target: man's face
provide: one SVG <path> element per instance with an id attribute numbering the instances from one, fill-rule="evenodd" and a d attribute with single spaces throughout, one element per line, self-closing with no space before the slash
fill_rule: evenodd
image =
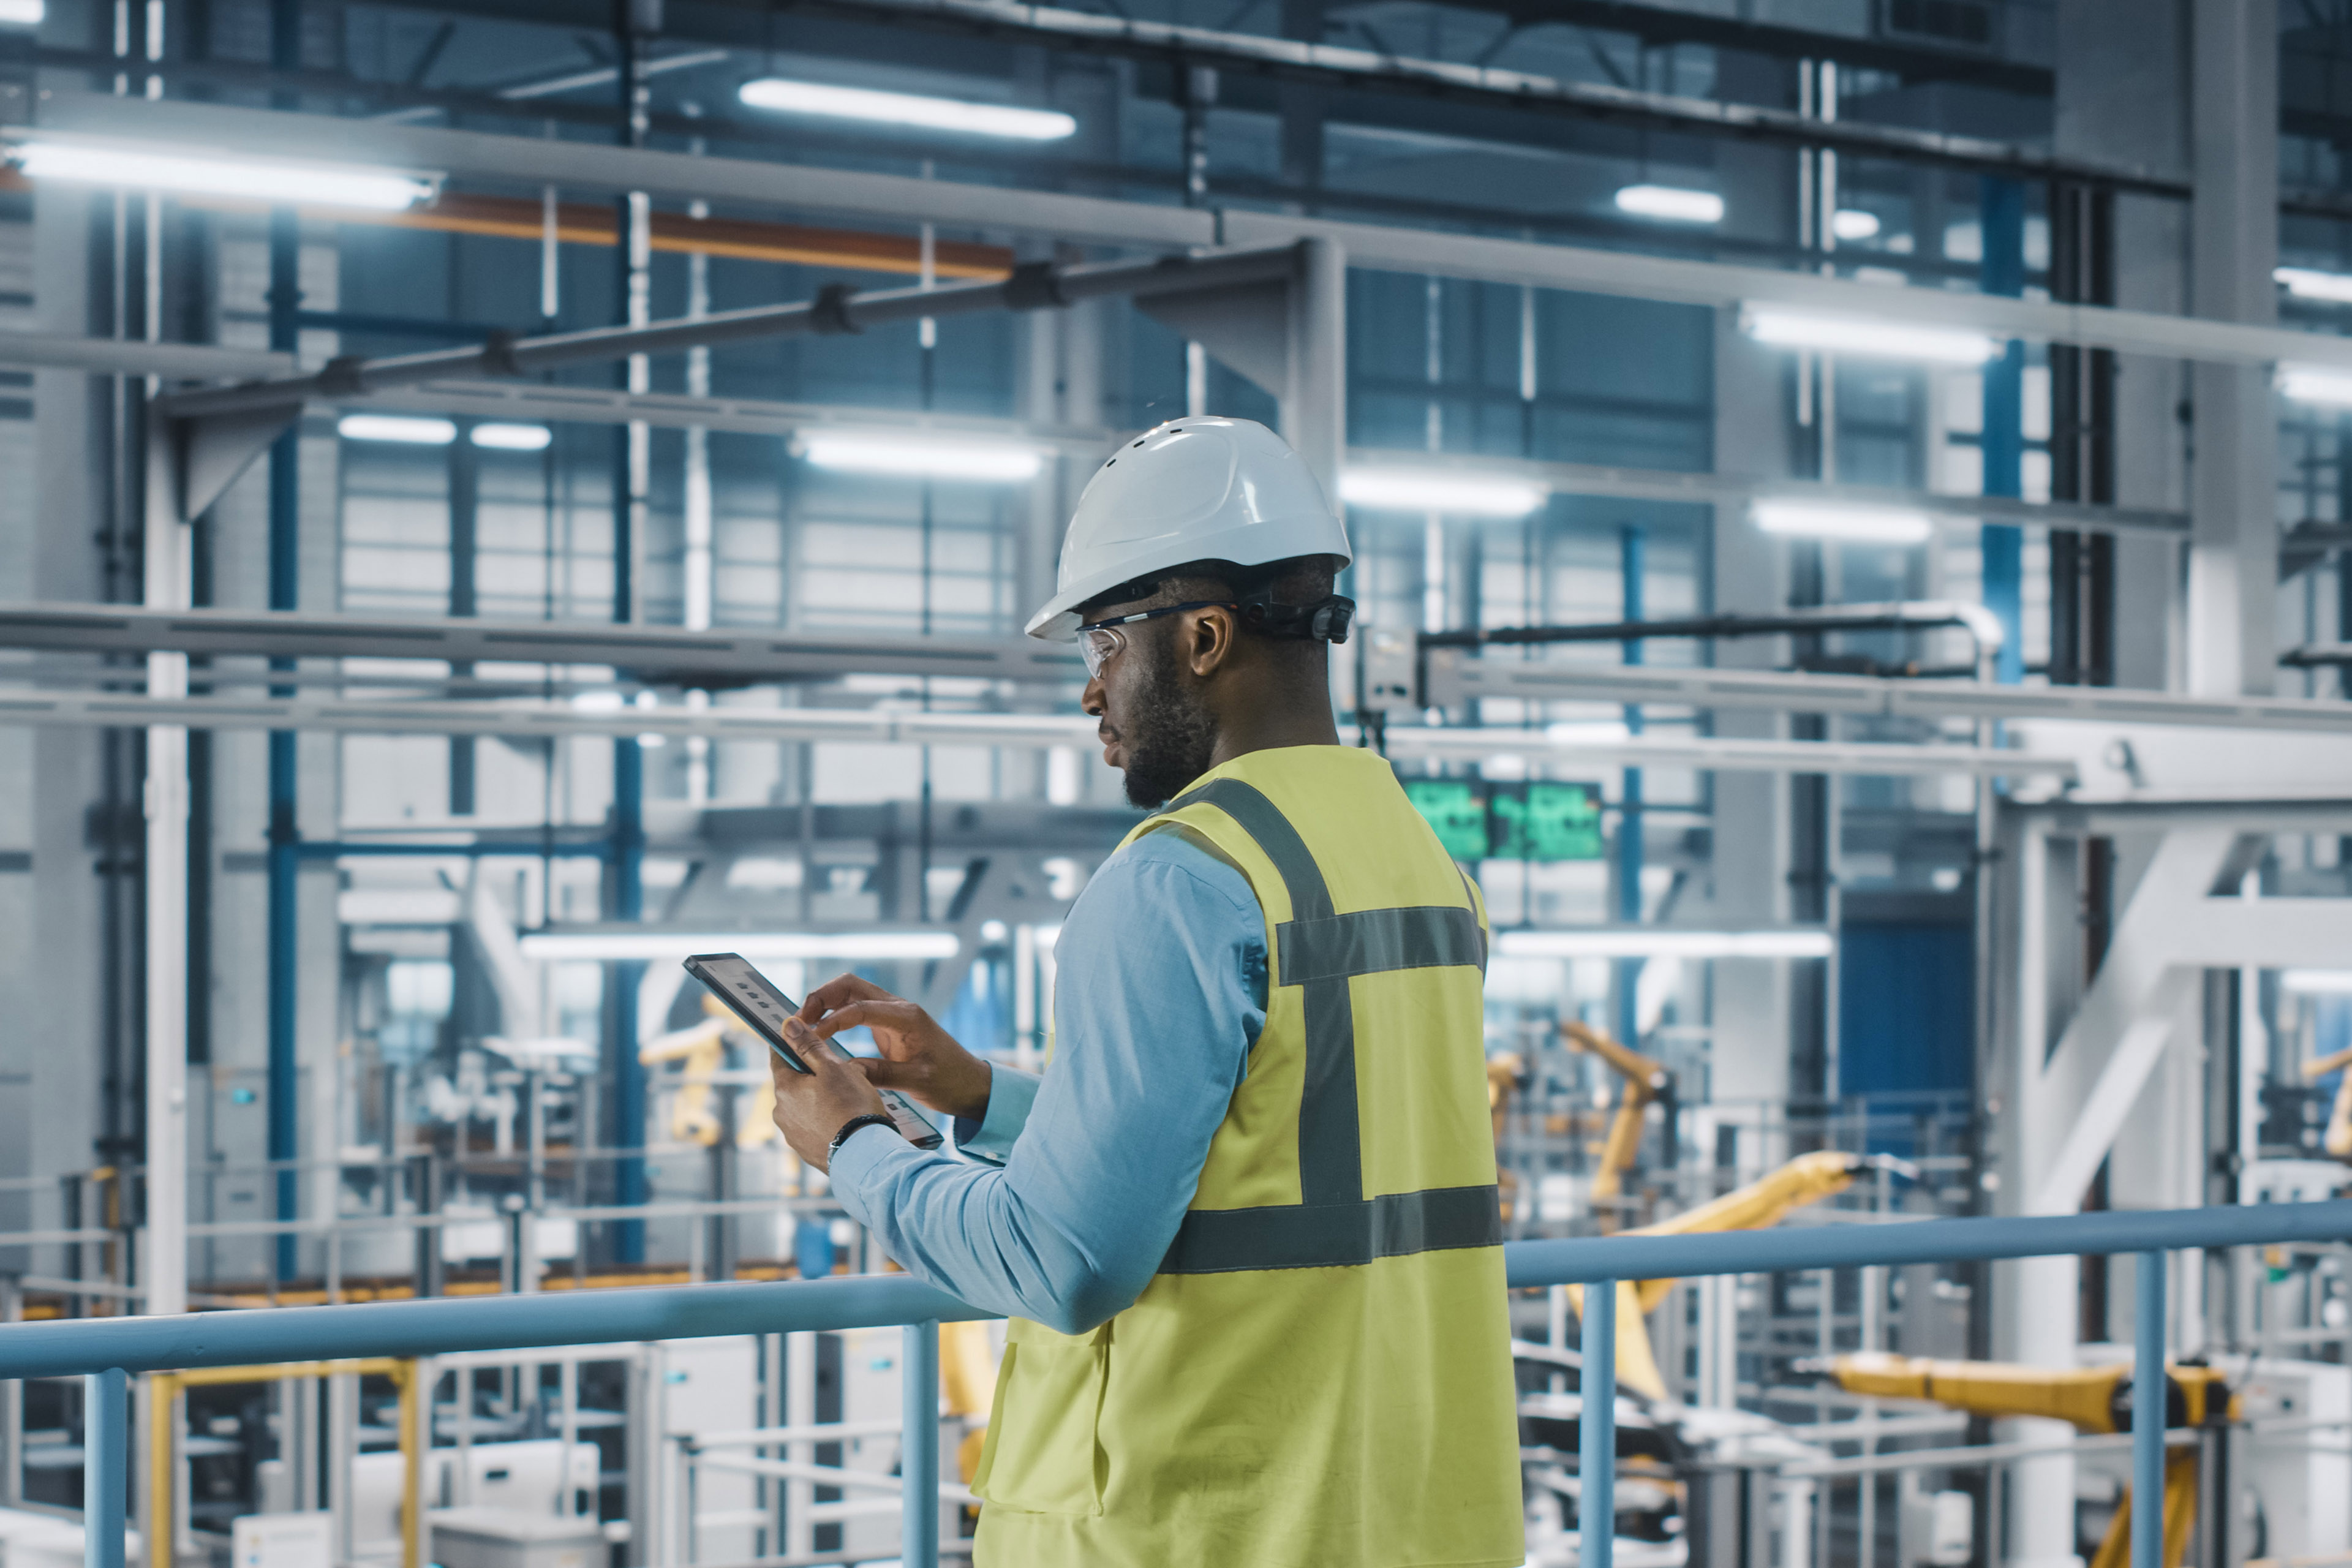
<path id="1" fill-rule="evenodd" d="M 1098 677 L 1088 683 L 1081 703 L 1087 712 L 1097 716 L 1106 764 L 1122 771 L 1125 794 L 1131 804 L 1147 809 L 1160 805 L 1212 766 L 1216 733 L 1199 683 L 1184 667 L 1177 650 L 1190 629 L 1191 616 L 1176 616 L 1122 628 L 1125 646 L 1108 659 Z M 1141 605 L 1124 605 L 1091 612 L 1089 619 L 1128 612 Z"/>

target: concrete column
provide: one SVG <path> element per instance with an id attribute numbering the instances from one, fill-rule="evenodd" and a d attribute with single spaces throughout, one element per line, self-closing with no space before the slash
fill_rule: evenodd
<path id="1" fill-rule="evenodd" d="M 2186 5 L 2147 5 L 2144 0 L 2076 0 L 2059 8 L 2053 145 L 2060 156 L 2107 161 L 2127 158 L 2153 172 L 2185 177 L 2188 172 Z M 2179 413 L 2189 390 L 2182 361 L 2118 354 L 2114 378 L 2116 503 L 2180 510 L 2188 508 L 2188 433 Z M 2179 546 L 2168 541 L 2126 534 L 2116 538 L 2116 604 L 2131 610 L 2117 616 L 2115 630 L 2116 684 L 2158 690 L 2171 683 L 2180 639 Z M 2179 314 L 2188 309 L 2188 207 L 2176 201 L 2119 194 L 2114 207 L 2115 303 L 2120 308 Z"/>
<path id="2" fill-rule="evenodd" d="M 21 1089 L 39 1111 L 26 1119 L 26 1173 L 85 1170 L 108 1159 L 96 1146 L 105 1125 L 101 1101 L 108 1089 L 103 1037 L 111 1012 L 128 1002 L 98 956 L 104 940 L 108 879 L 92 873 L 116 826 L 100 816 L 106 755 L 129 756 L 128 736 L 20 730 L 10 740 L 31 754 L 29 918 L 26 949 L 6 960 L 12 1028 L 0 1032 L 0 1070 L 26 1075 Z M 110 500 L 111 380 L 74 371 L 35 371 L 30 512 L 41 521 L 26 547 L 31 569 L 26 597 L 91 602 L 127 585 L 107 580 L 98 541 L 107 531 Z M 77 336 L 110 333 L 101 226 L 110 229 L 111 197 L 44 184 L 33 194 L 32 263 L 37 331 Z M 117 1038 L 135 1038 L 136 1018 L 121 1017 Z M 126 925 L 118 940 L 136 937 Z"/>
<path id="3" fill-rule="evenodd" d="M 1780 924 L 1789 920 L 1791 813 L 1787 775 L 1727 772 L 1715 774 L 1708 922 L 1725 930 Z M 1792 1001 L 1790 967 L 1786 963 L 1733 960 L 1713 963 L 1712 1097 L 1717 1101 L 1784 1100 L 1790 1087 Z M 1794 473 L 1788 360 L 1739 333 L 1734 311 L 1717 311 L 1715 339 L 1715 469 L 1728 474 L 1784 478 Z M 1717 504 L 1707 570 L 1715 611 L 1778 613 L 1790 604 L 1789 546 L 1755 528 L 1743 503 Z M 1789 241 L 1796 236 L 1799 215 L 1793 161 L 1782 151 L 1725 143 L 1717 153 L 1719 184 L 1727 202 L 1725 230 L 1747 237 Z M 1723 93 L 1742 101 L 1793 103 L 1793 78 L 1786 65 L 1752 59 L 1727 62 Z M 1786 740 L 1790 721 L 1778 713 L 1723 710 L 1715 713 L 1714 733 L 1727 738 Z M 1724 641 L 1715 646 L 1717 663 L 1727 668 L 1774 668 L 1780 650 L 1776 638 Z M 1738 1159 L 1746 1165 L 1769 1162 L 1778 1152 L 1743 1133 Z"/>
<path id="4" fill-rule="evenodd" d="M 2278 40 L 2275 0 L 2190 0 L 2189 121 L 2194 190 L 2189 242 L 2191 310 L 2200 317 L 2262 324 L 2274 323 L 2278 216 Z M 2275 689 L 2277 423 L 2266 375 L 2260 367 L 2198 364 L 2192 374 L 2193 439 L 2187 677 L 2190 690 L 2210 694 L 2269 693 Z"/>

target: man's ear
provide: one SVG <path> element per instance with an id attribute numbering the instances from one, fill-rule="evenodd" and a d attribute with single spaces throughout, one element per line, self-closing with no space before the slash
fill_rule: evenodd
<path id="1" fill-rule="evenodd" d="M 1195 678 L 1207 679 L 1232 661 L 1239 627 L 1232 612 L 1223 606 L 1215 605 L 1188 615 L 1186 658 Z"/>

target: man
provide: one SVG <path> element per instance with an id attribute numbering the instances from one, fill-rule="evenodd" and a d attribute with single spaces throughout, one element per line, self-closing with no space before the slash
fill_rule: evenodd
<path id="1" fill-rule="evenodd" d="M 1135 805 L 1159 807 L 1097 872 L 1062 928 L 1051 1068 L 1040 1081 L 978 1061 L 918 1008 L 850 975 L 817 989 L 787 1028 L 815 1072 L 777 1075 L 777 1122 L 802 1158 L 831 1170 L 834 1193 L 912 1274 L 1013 1319 L 975 1489 L 985 1500 L 975 1560 L 985 1568 L 1416 1568 L 1523 1563 L 1513 1386 L 1482 1031 L 1483 913 L 1476 896 L 1375 753 L 1339 746 L 1328 700 L 1328 655 L 1354 606 L 1330 591 L 1346 535 L 1305 464 L 1268 430 L 1248 421 L 1197 416 L 1160 426 L 1107 462 L 1082 496 L 1064 546 L 1058 592 L 1030 623 L 1031 635 L 1081 642 L 1090 677 L 1083 700 Z M 879 1084 L 955 1117 L 961 1159 L 918 1152 L 880 1120 Z M 882 1057 L 852 1062 L 829 1037 L 868 1026 Z"/>

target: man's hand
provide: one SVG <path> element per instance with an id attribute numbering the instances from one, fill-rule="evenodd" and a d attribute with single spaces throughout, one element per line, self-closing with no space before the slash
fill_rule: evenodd
<path id="1" fill-rule="evenodd" d="M 984 1117 L 990 1096 L 990 1069 L 939 1026 L 920 1006 L 895 996 L 855 974 L 845 974 L 812 992 L 804 1001 L 797 1017 L 829 1039 L 842 1029 L 868 1026 L 882 1054 L 879 1058 L 852 1058 L 875 1086 L 899 1090 L 928 1109 L 977 1121 Z"/>
<path id="2" fill-rule="evenodd" d="M 774 1121 L 789 1145 L 803 1163 L 822 1171 L 828 1169 L 831 1141 L 846 1122 L 862 1114 L 888 1114 L 878 1092 L 856 1063 L 824 1036 L 794 1017 L 785 1021 L 785 1033 L 797 1055 L 811 1069 L 807 1075 L 795 1072 L 771 1052 L 775 1093 Z"/>

